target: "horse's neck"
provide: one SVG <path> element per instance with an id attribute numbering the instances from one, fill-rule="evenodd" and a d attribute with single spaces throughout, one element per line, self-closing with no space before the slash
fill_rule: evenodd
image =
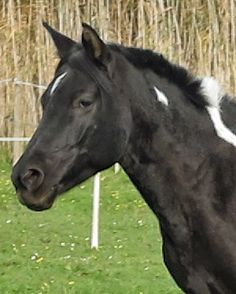
<path id="1" fill-rule="evenodd" d="M 127 151 L 120 162 L 133 182 L 156 215 L 168 221 L 170 215 L 184 214 L 184 211 L 190 203 L 197 206 L 199 202 L 199 194 L 202 198 L 200 204 L 204 206 L 208 202 L 214 202 L 214 197 L 218 192 L 219 186 L 225 187 L 227 177 L 229 182 L 233 182 L 236 175 L 236 163 L 232 162 L 232 158 L 236 156 L 236 149 L 224 139 L 217 137 L 216 130 L 207 110 L 197 108 L 176 85 L 169 83 L 166 79 L 162 79 L 149 71 L 141 72 L 133 70 L 131 81 L 127 80 L 130 84 L 130 103 L 133 122 L 133 126 Z M 214 183 L 219 172 L 223 177 L 217 179 L 218 183 Z M 167 105 L 163 99 L 162 94 L 166 95 Z M 231 166 L 231 175 L 227 163 Z M 133 86 L 133 80 L 138 81 Z"/>
<path id="2" fill-rule="evenodd" d="M 162 230 L 167 232 L 175 241 L 179 239 L 184 240 L 188 241 L 186 226 L 187 226 L 185 217 L 181 210 L 182 201 L 180 199 L 180 193 L 184 193 L 183 197 L 186 197 L 186 191 L 183 191 L 181 180 L 179 177 L 178 172 L 181 168 L 176 161 L 172 161 L 172 156 L 175 151 L 168 147 L 164 147 L 165 143 L 162 141 L 154 143 L 156 147 L 148 145 L 148 142 L 145 143 L 140 141 L 132 146 L 130 146 L 121 164 L 133 183 L 140 192 L 146 202 L 159 219 Z M 157 151 L 159 149 L 166 148 L 165 152 Z"/>
<path id="3" fill-rule="evenodd" d="M 210 218 L 213 214 L 220 217 L 221 209 L 226 210 L 227 202 L 231 199 L 234 192 L 234 185 L 229 188 L 227 188 L 236 176 L 236 164 L 230 162 L 230 158 L 236 154 L 230 145 L 218 139 L 214 132 L 211 120 L 206 112 L 199 113 L 193 109 L 187 109 L 183 115 L 176 110 L 175 114 L 165 115 L 157 111 L 156 115 L 157 119 L 153 118 L 151 113 L 149 123 L 147 118 L 141 119 L 142 116 L 137 116 L 134 128 L 127 151 L 121 162 L 123 167 L 152 210 L 159 218 L 162 229 L 171 232 L 171 236 L 178 240 L 188 240 L 188 236 L 190 222 L 187 217 L 199 213 L 204 217 Z M 216 199 L 213 197 L 220 197 L 227 189 L 227 198 L 223 199 Z M 221 200 L 225 201 L 223 208 Z M 177 121 L 173 121 L 175 116 Z"/>
<path id="4" fill-rule="evenodd" d="M 178 179 L 179 172 L 184 165 L 194 164 L 190 152 L 183 146 L 186 142 L 182 131 L 178 129 L 178 122 L 174 125 L 172 114 L 169 116 L 162 113 L 165 109 L 160 109 L 160 113 L 157 108 L 156 113 L 151 112 L 149 117 L 145 117 L 145 113 L 137 113 L 132 117 L 135 117 L 134 125 L 132 135 L 125 155 L 121 163 L 125 170 L 155 214 L 161 213 L 167 204 L 167 195 L 163 195 L 163 186 L 169 187 L 170 182 L 173 190 L 177 189 L 178 182 L 185 179 Z"/>

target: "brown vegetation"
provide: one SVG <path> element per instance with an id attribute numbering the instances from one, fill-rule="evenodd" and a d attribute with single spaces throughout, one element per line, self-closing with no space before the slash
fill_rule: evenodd
<path id="1" fill-rule="evenodd" d="M 236 93 L 236 0 L 118 0 L 114 1 L 104 0 L 0 0 L 0 54 L 1 58 L 0 81 L 13 78 L 41 85 L 47 84 L 53 76 L 54 67 L 57 60 L 56 53 L 52 43 L 41 24 L 42 20 L 46 20 L 54 27 L 77 40 L 80 39 L 81 21 L 87 22 L 94 26 L 107 41 L 118 42 L 127 45 L 154 49 L 161 52 L 174 62 L 184 65 L 194 73 L 200 75 L 213 75 L 223 84 L 226 90 L 232 93 Z M 35 87 L 9 82 L 0 83 L 0 136 L 30 136 L 36 126 L 40 116 L 40 108 L 39 97 L 43 90 Z M 14 144 L 16 153 L 19 146 Z"/>

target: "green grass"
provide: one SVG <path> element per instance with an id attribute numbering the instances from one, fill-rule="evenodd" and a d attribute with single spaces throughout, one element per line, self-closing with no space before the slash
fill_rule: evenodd
<path id="1" fill-rule="evenodd" d="M 58 199 L 53 208 L 48 211 L 39 213 L 31 211 L 19 204 L 15 196 L 10 180 L 10 163 L 0 161 L 0 234 L 1 238 L 0 245 L 0 294 L 22 293 L 38 294 L 42 293 L 61 294 L 67 293 L 96 294 L 150 294 L 154 293 L 173 294 L 182 293 L 177 287 L 165 268 L 163 264 L 161 253 L 161 239 L 156 219 L 122 171 L 116 176 L 111 169 L 102 174 L 102 190 L 100 228 L 100 247 L 98 251 L 90 249 L 92 189 L 92 181 L 90 180 Z"/>

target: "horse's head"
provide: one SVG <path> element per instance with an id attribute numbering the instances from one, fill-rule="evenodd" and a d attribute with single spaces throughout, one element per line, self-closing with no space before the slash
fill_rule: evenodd
<path id="1" fill-rule="evenodd" d="M 64 192 L 85 180 L 97 172 L 110 166 L 121 158 L 126 147 L 129 136 L 131 120 L 127 105 L 129 100 L 125 96 L 118 72 L 122 64 L 122 57 L 109 49 L 90 26 L 83 24 L 82 43 L 80 44 L 52 29 L 48 24 L 44 24 L 51 36 L 56 46 L 61 59 L 56 71 L 54 78 L 41 98 L 43 115 L 40 123 L 24 153 L 13 169 L 12 179 L 21 202 L 33 210 L 43 210 L 51 207 L 56 196 Z"/>

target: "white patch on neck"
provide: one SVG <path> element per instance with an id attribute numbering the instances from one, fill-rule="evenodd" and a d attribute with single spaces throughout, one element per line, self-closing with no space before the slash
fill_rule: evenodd
<path id="1" fill-rule="evenodd" d="M 51 96 L 55 91 L 58 86 L 63 78 L 67 75 L 67 72 L 66 72 L 64 73 L 63 73 L 57 77 L 54 83 L 51 88 L 50 93 Z"/>
<path id="2" fill-rule="evenodd" d="M 215 107 L 220 108 L 220 104 L 223 96 L 224 96 L 224 93 L 221 87 L 217 81 L 212 77 L 204 77 L 201 82 L 201 89 L 202 93 L 210 105 Z"/>
<path id="3" fill-rule="evenodd" d="M 159 90 L 156 86 L 154 86 L 154 90 L 156 94 L 157 98 L 158 101 L 167 106 L 168 106 L 169 103 L 167 98 L 164 93 Z"/>
<path id="4" fill-rule="evenodd" d="M 202 93 L 207 100 L 209 104 L 206 108 L 209 114 L 214 126 L 217 136 L 224 140 L 235 147 L 236 147 L 236 136 L 230 129 L 225 126 L 222 120 L 220 112 L 220 104 L 224 95 L 223 90 L 215 79 L 211 77 L 206 77 L 204 78 L 203 78 L 201 83 Z"/>

